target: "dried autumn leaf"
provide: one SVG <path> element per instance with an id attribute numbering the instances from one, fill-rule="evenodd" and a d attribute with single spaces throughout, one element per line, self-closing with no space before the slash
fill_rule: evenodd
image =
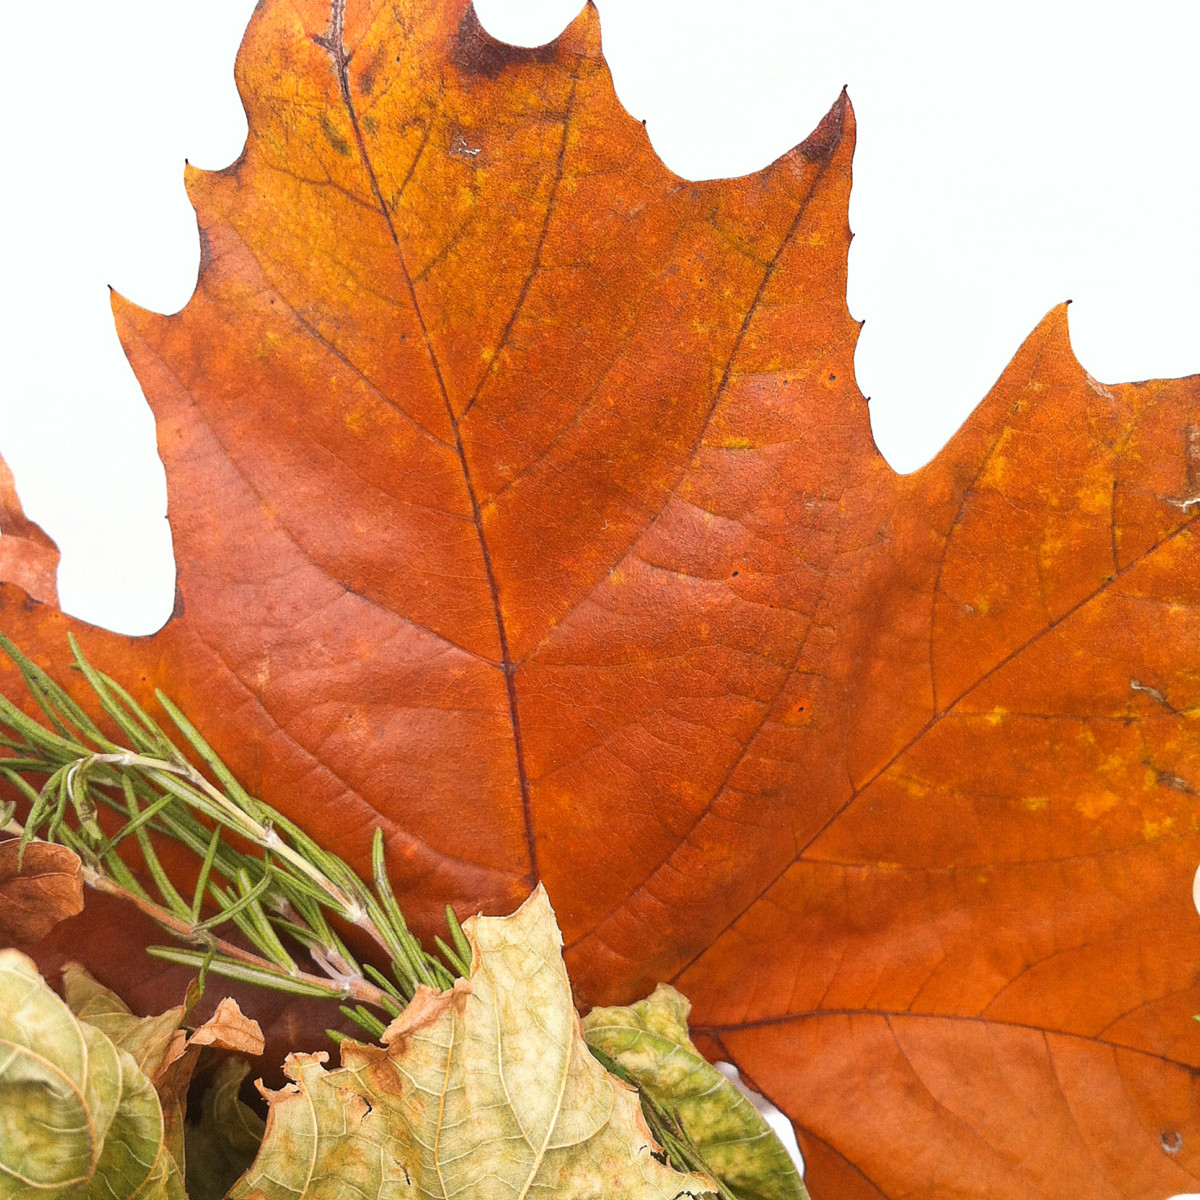
<path id="1" fill-rule="evenodd" d="M 0 950 L 0 1044 L 5 1048 L 0 1070 L 0 1188 L 6 1197 L 83 1198 L 87 1200 L 185 1200 L 181 1173 L 165 1143 L 162 1111 L 152 1083 L 130 1055 L 89 1022 L 78 1020 L 40 977 L 32 960 L 14 950 Z"/>
<path id="2" fill-rule="evenodd" d="M 165 1068 L 182 1054 L 187 1038 L 181 1027 L 185 1017 L 185 1005 L 178 1005 L 156 1016 L 138 1017 L 120 997 L 96 981 L 89 972 L 78 963 L 67 963 L 62 970 L 63 997 L 74 1016 L 103 1032 L 117 1047 L 131 1054 L 139 1069 L 153 1082 Z"/>
<path id="3" fill-rule="evenodd" d="M 959 434 L 926 469 L 900 478 L 877 453 L 852 367 L 857 328 L 844 305 L 853 114 L 843 98 L 806 143 L 754 177 L 691 184 L 670 175 L 614 96 L 590 7 L 552 46 L 523 51 L 492 42 L 459 0 L 263 0 L 250 24 L 237 69 L 251 127 L 245 155 L 225 172 L 187 174 L 205 246 L 196 296 L 172 318 L 115 301 L 118 330 L 157 417 L 179 575 L 176 615 L 151 639 L 81 631 L 86 653 L 149 704 L 156 685 L 178 700 L 246 784 L 366 871 L 372 827 L 382 824 L 407 911 L 428 931 L 449 899 L 461 911 L 507 911 L 541 878 L 557 902 L 581 1002 L 626 1003 L 666 978 L 693 999 L 696 1044 L 729 1060 L 796 1121 L 814 1196 L 990 1195 L 1000 1200 L 1149 1197 L 1194 1189 L 1199 1176 L 1200 932 L 1187 892 L 1200 852 L 1195 806 L 1200 770 L 1200 577 L 1194 525 L 1200 492 L 1200 382 L 1100 385 L 1073 358 L 1064 308 L 1048 315 Z M 52 938 L 145 1008 L 166 985 L 134 963 L 128 914 L 99 903 Z M 62 663 L 71 620 L 6 587 L 0 626 L 44 664 Z M 953 154 L 932 122 L 913 145 Z"/>
<path id="4" fill-rule="evenodd" d="M 27 845 L 22 856 L 19 839 L 0 842 L 0 944 L 31 944 L 41 940 L 62 920 L 79 914 L 84 908 L 81 864 L 77 855 L 66 847 L 37 842 Z"/>
<path id="5" fill-rule="evenodd" d="M 264 1049 L 264 1038 L 260 1027 L 256 1021 L 243 1015 L 235 998 L 226 997 L 219 1002 L 212 1016 L 192 1033 L 188 1045 L 205 1046 L 257 1056 L 262 1054 Z"/>
<path id="6" fill-rule="evenodd" d="M 183 1026 L 189 1004 L 179 1005 L 157 1016 L 137 1017 L 120 997 L 96 981 L 87 970 L 76 963 L 69 963 L 63 969 L 64 998 L 75 1015 L 102 1030 L 116 1045 L 132 1054 L 141 1069 L 153 1079 L 179 1058 L 186 1047 L 210 1047 L 258 1056 L 264 1049 L 264 1038 L 258 1022 L 244 1015 L 235 999 L 226 996 L 219 1001 L 211 1016 L 189 1033 Z"/>
<path id="7" fill-rule="evenodd" d="M 711 1193 L 713 1181 L 704 1175 L 678 1173 L 650 1156 L 653 1143 L 634 1090 L 607 1074 L 586 1048 L 561 953 L 562 939 L 544 889 L 539 887 L 512 917 L 468 919 L 463 928 L 473 949 L 471 977 L 442 993 L 424 987 L 384 1034 L 384 1048 L 344 1042 L 340 1070 L 325 1071 L 325 1053 L 290 1055 L 285 1069 L 293 1084 L 267 1095 L 271 1105 L 263 1146 L 254 1164 L 231 1193 L 231 1200 L 278 1200 L 354 1194 L 390 1199 L 411 1196 L 453 1196 L 473 1200 L 496 1196 L 546 1195 L 565 1200 L 668 1200 Z"/>
<path id="8" fill-rule="evenodd" d="M 650 1097 L 669 1112 L 677 1113 L 683 1128 L 711 1171 L 738 1200 L 807 1200 L 808 1192 L 784 1147 L 760 1113 L 735 1086 L 701 1056 L 688 1035 L 689 1001 L 670 985 L 659 985 L 649 997 L 630 1006 L 596 1007 L 583 1020 L 585 1039 L 624 1067 Z"/>

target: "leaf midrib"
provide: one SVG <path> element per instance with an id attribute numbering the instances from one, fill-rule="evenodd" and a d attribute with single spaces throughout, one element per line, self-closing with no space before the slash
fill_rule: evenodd
<path id="1" fill-rule="evenodd" d="M 322 39 L 315 39 L 330 55 L 363 167 L 394 247 L 424 344 L 454 436 L 454 447 L 467 493 L 490 593 L 496 625 L 511 726 L 518 783 L 522 804 L 528 865 L 527 880 L 531 888 L 539 879 L 536 837 L 514 676 L 515 666 L 510 651 L 507 630 L 500 599 L 500 589 L 482 519 L 482 511 L 466 454 L 458 417 L 451 402 L 444 375 L 427 326 L 394 222 L 383 194 L 360 127 L 350 87 L 348 71 L 349 61 L 343 41 L 343 20 L 346 0 L 331 0 L 330 32 Z"/>

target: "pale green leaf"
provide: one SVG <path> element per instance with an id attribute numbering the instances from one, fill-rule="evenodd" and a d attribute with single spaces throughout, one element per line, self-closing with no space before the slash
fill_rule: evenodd
<path id="1" fill-rule="evenodd" d="M 583 1021 L 586 1039 L 622 1066 L 657 1104 L 678 1116 L 679 1122 L 714 1174 L 738 1200 L 806 1200 L 807 1191 L 786 1150 L 754 1105 L 694 1048 L 688 1030 L 689 1001 L 669 985 L 661 984 L 649 998 L 628 1007 L 594 1008 Z"/>
<path id="2" fill-rule="evenodd" d="M 202 1046 L 255 1054 L 263 1052 L 263 1036 L 257 1023 L 243 1015 L 235 1001 L 227 997 L 218 1004 L 212 1016 L 190 1034 L 181 1027 L 189 1006 L 186 1002 L 155 1016 L 139 1017 L 113 992 L 102 985 L 78 964 L 70 963 L 63 968 L 63 992 L 68 1006 L 79 1020 L 101 1031 L 116 1047 L 129 1053 L 154 1086 L 162 1110 L 165 1145 L 178 1166 L 188 1175 L 185 1159 L 185 1110 L 189 1084 Z M 252 1154 L 241 1161 L 244 1166 Z"/>
<path id="3" fill-rule="evenodd" d="M 366 1195 L 381 1200 L 453 1196 L 457 1200 L 509 1200 L 538 1196 L 567 1200 L 665 1200 L 710 1194 L 714 1185 L 706 1175 L 682 1175 L 652 1157 L 653 1144 L 635 1091 L 610 1076 L 593 1058 L 584 1043 L 562 957 L 562 941 L 546 893 L 540 888 L 509 918 L 471 918 L 464 927 L 473 959 L 470 978 L 441 993 L 424 987 L 385 1033 L 383 1048 L 344 1042 L 340 1070 L 325 1070 L 325 1055 L 291 1055 L 286 1068 L 292 1085 L 269 1095 L 271 1110 L 262 1151 L 232 1193 L 232 1199 L 305 1200 Z"/>
<path id="4" fill-rule="evenodd" d="M 313 1200 L 336 1197 L 369 1196 L 376 1200 L 406 1200 L 415 1195 L 405 1168 L 409 1146 L 392 1138 L 386 1113 L 367 1102 L 357 1090 L 357 1082 L 343 1070 L 328 1072 L 323 1066 L 329 1055 L 321 1052 L 313 1054 L 289 1054 L 284 1069 L 292 1083 L 277 1092 L 263 1091 L 271 1105 L 264 1141 L 252 1165 L 230 1193 L 231 1200 L 264 1197 L 268 1200 Z"/>
<path id="5" fill-rule="evenodd" d="M 96 1027 L 78 1020 L 40 977 L 32 961 L 14 950 L 0 950 L 0 1200 L 125 1200 L 136 1195 L 141 1200 L 185 1200 L 180 1174 L 164 1142 L 162 1110 L 154 1087 L 133 1058 Z"/>

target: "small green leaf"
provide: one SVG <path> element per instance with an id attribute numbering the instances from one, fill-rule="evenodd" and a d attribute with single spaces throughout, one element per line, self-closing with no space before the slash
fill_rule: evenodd
<path id="1" fill-rule="evenodd" d="M 263 1139 L 264 1121 L 239 1098 L 239 1089 L 250 1071 L 250 1064 L 242 1058 L 225 1058 L 218 1065 L 203 1096 L 199 1118 L 194 1122 L 189 1120 L 186 1130 L 187 1161 L 186 1184 L 189 1200 L 221 1200 L 253 1161 Z"/>
<path id="2" fill-rule="evenodd" d="M 14 950 L 0 950 L 0 1165 L 0 1195 L 17 1200 L 38 1196 L 48 1200 L 129 1200 L 185 1200 L 181 1175 L 164 1141 L 163 1111 L 153 1085 L 128 1051 L 121 1049 L 97 1027 L 78 1020 L 40 977 L 32 961 Z"/>
<path id="3" fill-rule="evenodd" d="M 681 1126 L 710 1169 L 736 1200 L 807 1200 L 807 1191 L 784 1146 L 749 1100 L 699 1054 L 689 1037 L 687 1021 L 691 1003 L 670 985 L 661 984 L 649 998 L 628 1007 L 594 1008 L 583 1021 L 586 1039 L 620 1065 L 658 1105 L 678 1116 Z"/>

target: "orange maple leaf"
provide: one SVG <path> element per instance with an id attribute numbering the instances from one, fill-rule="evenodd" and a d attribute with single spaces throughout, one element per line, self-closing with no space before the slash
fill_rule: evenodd
<path id="1" fill-rule="evenodd" d="M 844 304 L 853 116 L 843 96 L 809 140 L 755 177 L 696 184 L 671 176 L 615 97 L 590 8 L 550 47 L 522 51 L 491 41 L 462 0 L 262 1 L 249 27 L 237 71 L 252 130 L 243 157 L 225 172 L 188 174 L 205 250 L 195 298 L 173 318 L 114 302 L 120 335 L 157 417 L 179 573 L 176 615 L 148 639 L 82 631 L 84 650 L 143 699 L 160 685 L 187 711 L 249 787 L 363 868 L 381 823 L 407 912 L 428 929 L 443 904 L 508 912 L 539 878 L 556 902 L 581 1003 L 624 1001 L 670 979 L 691 997 L 701 1046 L 733 1062 L 797 1123 L 814 1197 L 1160 1197 L 1200 1181 L 1199 927 L 1188 887 L 1200 853 L 1200 561 L 1193 527 L 1200 504 L 1200 380 L 1101 387 L 1072 356 L 1064 308 L 1046 317 L 967 424 L 928 468 L 898 477 L 877 452 L 851 366 L 857 329 Z M 144 1004 L 161 984 L 129 950 L 128 919 L 94 904 L 69 935 L 100 976 Z M 47 665 L 63 660 L 70 620 L 10 585 L 0 592 L 3 630 Z"/>

